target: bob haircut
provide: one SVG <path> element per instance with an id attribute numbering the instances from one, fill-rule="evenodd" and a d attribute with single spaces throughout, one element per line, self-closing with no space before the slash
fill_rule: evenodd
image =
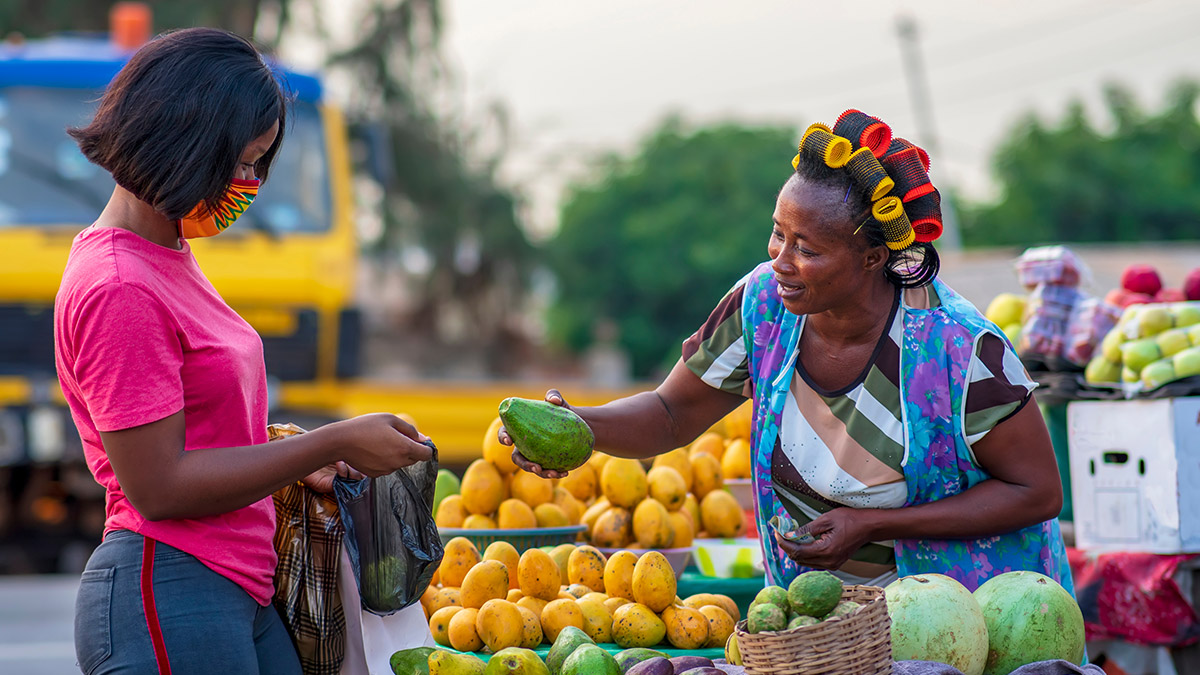
<path id="1" fill-rule="evenodd" d="M 116 183 L 173 221 L 185 217 L 201 202 L 215 211 L 231 182 L 247 146 L 279 121 L 278 137 L 254 167 L 257 178 L 265 181 L 284 136 L 287 100 L 273 72 L 250 41 L 226 31 L 208 28 L 191 28 L 164 33 L 140 48 L 107 87 L 92 121 L 87 126 L 67 129 L 87 158 L 111 173 Z"/>

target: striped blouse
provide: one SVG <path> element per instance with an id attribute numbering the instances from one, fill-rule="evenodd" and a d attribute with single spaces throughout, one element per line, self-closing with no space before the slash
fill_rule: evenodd
<path id="1" fill-rule="evenodd" d="M 833 509 L 844 506 L 860 508 L 898 508 L 907 501 L 907 488 L 901 467 L 904 456 L 904 432 L 901 419 L 899 365 L 905 310 L 935 307 L 939 301 L 931 286 L 898 293 L 887 330 L 877 345 L 870 363 L 852 385 L 835 391 L 826 390 L 812 381 L 798 358 L 772 459 L 772 481 L 782 503 L 793 518 L 802 525 Z M 971 362 L 965 405 L 965 436 L 972 445 L 1027 403 L 1035 386 L 1014 352 L 999 338 L 988 333 L 978 343 Z M 748 362 L 742 335 L 741 308 L 745 282 L 741 282 L 724 297 L 700 329 L 683 344 L 683 359 L 688 368 L 712 387 L 748 397 Z M 882 576 L 895 567 L 892 542 L 871 542 L 861 548 L 841 570 L 853 578 L 866 579 Z"/>

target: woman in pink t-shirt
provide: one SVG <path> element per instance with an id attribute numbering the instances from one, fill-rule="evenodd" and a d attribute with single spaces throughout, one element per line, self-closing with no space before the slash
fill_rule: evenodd
<path id="1" fill-rule="evenodd" d="M 301 671 L 292 643 L 271 603 L 275 563 L 273 491 L 298 480 L 328 492 L 334 475 L 357 471 L 374 477 L 431 457 L 417 430 L 393 414 L 366 415 L 268 444 L 266 379 L 261 340 L 252 328 L 228 307 L 199 269 L 186 240 L 220 233 L 243 212 L 266 177 L 284 137 L 287 101 L 269 66 L 248 41 L 223 31 L 201 28 L 165 33 L 140 49 L 109 85 L 90 125 L 69 130 L 88 159 L 112 173 L 117 186 L 98 220 L 75 238 L 55 306 L 55 342 L 58 376 L 95 479 L 106 488 L 106 532 L 82 576 L 76 607 L 75 641 L 80 668 L 86 674 L 117 672 L 295 674 Z"/>

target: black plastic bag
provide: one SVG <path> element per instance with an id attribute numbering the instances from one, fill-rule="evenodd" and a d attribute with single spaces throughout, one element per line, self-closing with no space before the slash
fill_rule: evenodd
<path id="1" fill-rule="evenodd" d="M 432 513 L 432 507 L 438 467 L 436 446 L 430 441 L 425 442 L 433 451 L 431 460 L 419 462 L 381 477 L 350 480 L 340 477 L 334 480 L 334 488 L 345 533 L 345 545 L 357 582 L 363 608 L 380 616 L 391 614 L 418 601 L 428 586 L 443 557 L 443 548 Z"/>

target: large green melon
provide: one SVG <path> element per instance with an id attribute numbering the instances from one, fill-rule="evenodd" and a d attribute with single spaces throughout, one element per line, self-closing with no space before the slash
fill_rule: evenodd
<path id="1" fill-rule="evenodd" d="M 1060 658 L 1080 666 L 1084 657 L 1085 641 L 1084 621 L 1078 604 L 1062 586 L 1047 576 L 1031 571 L 1018 571 L 1001 574 L 987 581 L 975 591 L 974 596 L 979 605 L 988 629 L 990 643 L 984 675 L 1005 675 L 1025 664 Z"/>
<path id="2" fill-rule="evenodd" d="M 885 596 L 890 617 L 893 655 L 894 660 L 924 660 L 948 664 L 968 675 L 983 675 L 988 653 L 988 631 L 980 607 L 970 591 L 956 580 L 942 574 L 924 574 L 903 577 L 887 586 Z"/>

